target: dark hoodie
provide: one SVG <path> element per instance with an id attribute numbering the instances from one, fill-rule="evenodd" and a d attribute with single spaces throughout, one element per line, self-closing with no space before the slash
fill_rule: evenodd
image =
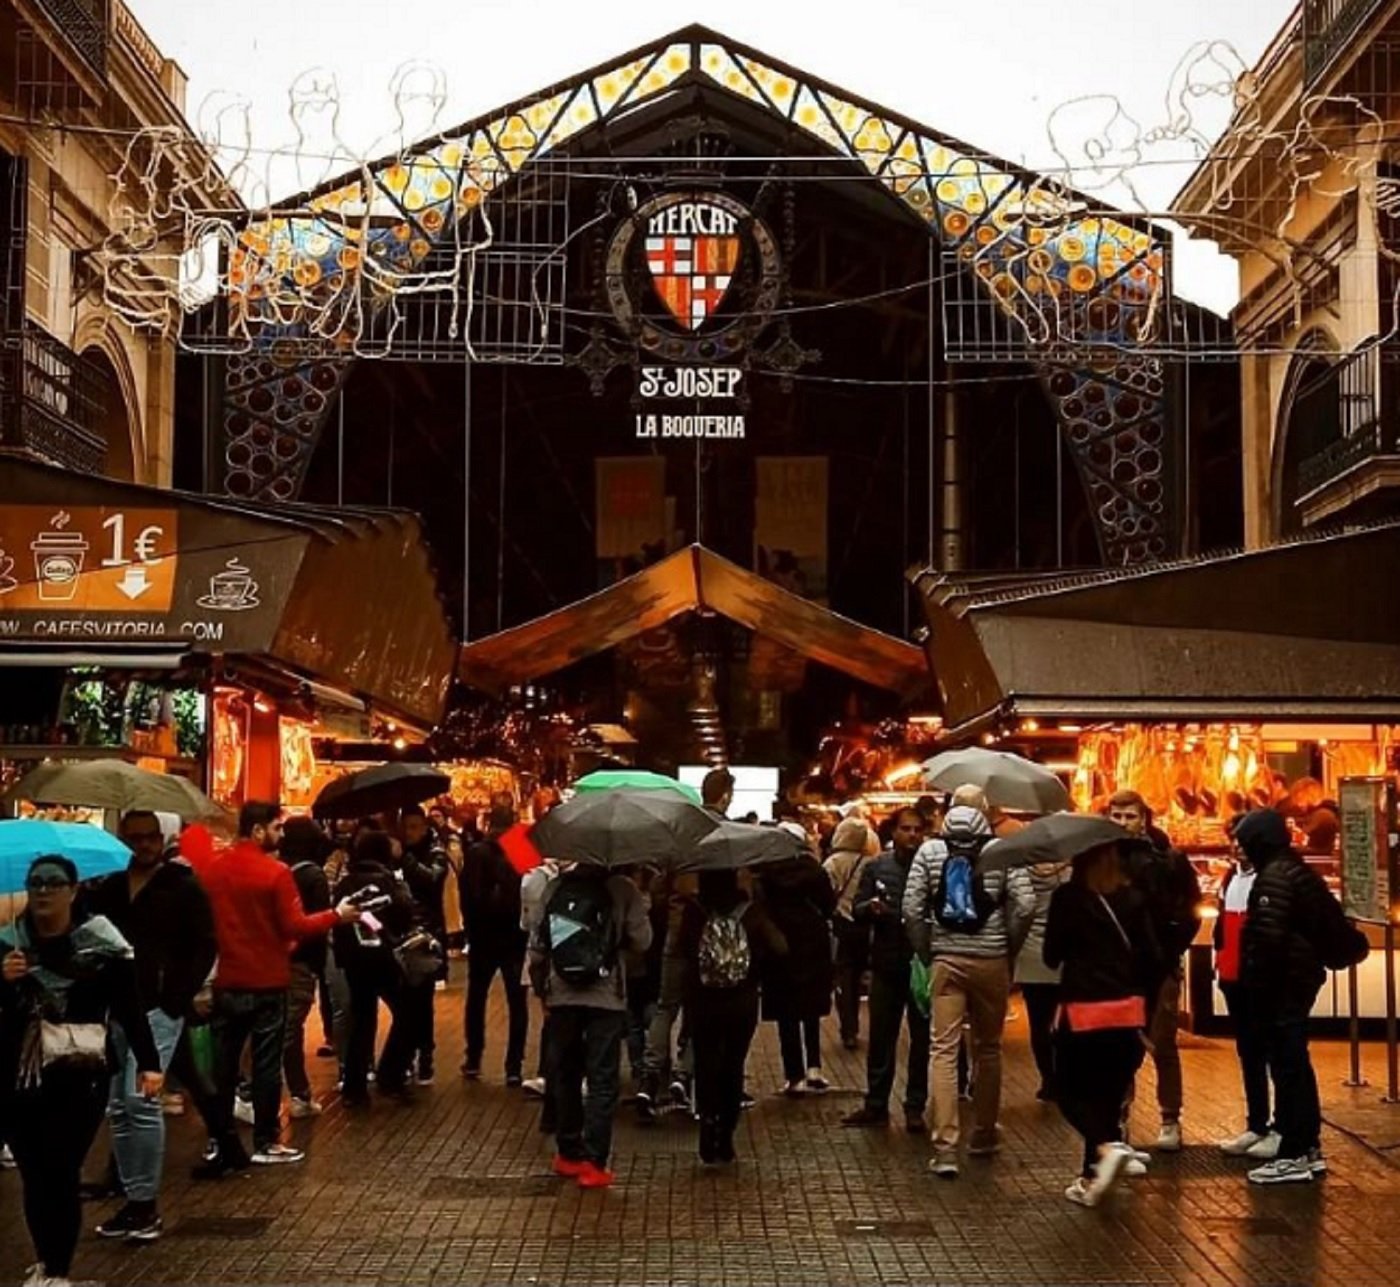
<path id="1" fill-rule="evenodd" d="M 758 881 L 764 908 L 788 946 L 786 957 L 771 956 L 763 975 L 763 1018 L 820 1018 L 829 1012 L 833 985 L 831 923 L 838 897 L 819 861 L 804 855 L 763 867 Z"/>
<path id="2" fill-rule="evenodd" d="M 1346 921 L 1340 906 L 1321 877 L 1292 850 L 1286 820 L 1273 809 L 1251 811 L 1238 825 L 1233 836 L 1258 873 L 1252 887 L 1241 942 L 1241 983 L 1256 999 L 1255 1004 L 1262 1010 L 1290 1015 L 1308 1014 L 1330 968 L 1366 956 L 1366 938 Z"/>

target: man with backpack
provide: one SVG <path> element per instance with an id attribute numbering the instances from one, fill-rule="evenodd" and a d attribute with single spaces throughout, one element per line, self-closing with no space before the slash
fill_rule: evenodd
<path id="1" fill-rule="evenodd" d="M 1145 896 L 1166 969 L 1150 1000 L 1147 1036 L 1155 1069 L 1161 1125 L 1155 1148 L 1164 1152 L 1178 1152 L 1182 1146 L 1180 1119 L 1183 1102 L 1183 1080 L 1177 1040 L 1184 955 L 1199 929 L 1201 919 L 1197 909 L 1201 896 L 1196 872 L 1187 856 L 1172 848 L 1165 834 L 1153 825 L 1151 809 L 1137 792 L 1123 789 L 1110 798 L 1106 815 L 1141 843 L 1126 848 L 1126 867 L 1131 885 Z"/>
<path id="2" fill-rule="evenodd" d="M 615 1178 L 608 1167 L 614 1116 L 619 1097 L 621 1047 L 627 1028 L 624 952 L 645 952 L 652 935 L 646 900 L 631 879 L 593 866 L 578 865 L 550 880 L 540 901 L 525 908 L 531 983 L 549 1011 L 550 1051 L 547 1092 L 554 1101 L 557 1149 L 552 1169 L 586 1188 L 608 1188 Z"/>
<path id="3" fill-rule="evenodd" d="M 909 873 L 924 836 L 924 817 L 913 808 L 901 808 L 892 818 L 891 846 L 861 871 L 852 909 L 854 923 L 870 927 L 869 1045 L 867 1052 L 867 1088 L 864 1106 L 841 1118 L 843 1127 L 886 1126 L 889 1120 L 889 1099 L 893 1089 L 899 1032 L 907 1016 L 909 1039 L 907 1075 L 904 1100 L 906 1130 L 913 1135 L 926 1131 L 924 1111 L 927 1100 L 929 1064 L 929 1019 L 913 1002 L 910 987 L 911 946 L 901 922 L 902 902 Z"/>
<path id="4" fill-rule="evenodd" d="M 490 809 L 488 836 L 466 848 L 459 886 L 468 954 L 468 976 L 465 1004 L 465 1056 L 461 1071 L 468 1080 L 479 1079 L 485 1046 L 487 1002 L 493 981 L 498 972 L 505 990 L 508 1012 L 508 1030 L 504 1069 L 506 1086 L 521 1086 L 528 1025 L 528 1004 L 523 979 L 527 937 L 521 928 L 521 878 L 499 840 L 516 822 L 514 808 L 502 801 Z"/>
<path id="5" fill-rule="evenodd" d="M 1317 1083 L 1308 1048 L 1309 1015 L 1329 969 L 1342 970 L 1363 960 L 1370 950 L 1365 936 L 1345 919 L 1341 906 L 1319 875 L 1292 850 L 1286 819 L 1270 808 L 1249 812 L 1236 826 L 1233 838 L 1257 873 L 1250 894 L 1240 942 L 1240 986 L 1249 994 L 1248 1010 L 1274 1082 L 1276 1126 L 1281 1138 L 1276 1158 L 1248 1172 L 1249 1181 L 1256 1184 L 1306 1183 L 1328 1172 L 1319 1142 L 1322 1119 Z"/>
<path id="6" fill-rule="evenodd" d="M 981 853 L 994 836 L 986 816 L 975 808 L 956 804 L 947 814 L 941 836 L 922 845 L 914 861 L 904 890 L 903 919 L 915 951 L 931 969 L 934 1134 L 930 1170 L 940 1178 L 953 1179 L 958 1175 L 959 1111 L 957 1063 L 965 1018 L 970 1024 L 973 1052 L 973 1109 L 975 1126 L 967 1148 L 970 1156 L 990 1156 L 1000 1149 L 998 1120 L 1001 1090 L 1001 1047 L 1011 982 L 1011 965 L 1029 930 L 1035 910 L 1034 890 L 1026 870 L 983 863 Z"/>

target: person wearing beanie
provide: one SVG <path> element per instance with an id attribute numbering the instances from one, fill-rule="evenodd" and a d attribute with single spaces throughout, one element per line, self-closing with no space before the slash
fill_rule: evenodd
<path id="1" fill-rule="evenodd" d="M 1309 1182 L 1327 1171 L 1320 1145 L 1321 1113 L 1317 1083 L 1309 1052 L 1309 1015 L 1329 969 L 1342 969 L 1363 960 L 1369 949 L 1364 935 L 1349 923 L 1320 875 L 1300 859 L 1292 847 L 1286 820 L 1271 808 L 1249 812 L 1236 826 L 1233 837 L 1256 874 L 1250 893 L 1240 943 L 1240 985 L 1247 995 L 1247 1008 L 1274 1083 L 1276 1128 L 1281 1136 L 1276 1157 L 1249 1171 L 1248 1180 L 1257 1184 Z"/>
<path id="2" fill-rule="evenodd" d="M 878 851 L 873 842 L 873 834 L 862 819 L 848 816 L 835 827 L 831 840 L 831 853 L 822 865 L 838 897 L 832 923 L 836 944 L 835 975 L 835 996 L 843 1046 L 848 1050 L 855 1050 L 859 1045 L 860 986 L 869 958 L 870 925 L 857 923 L 852 913 L 861 873 Z"/>
<path id="3" fill-rule="evenodd" d="M 1011 964 L 1029 932 L 1035 909 L 1035 893 L 1024 868 L 984 869 L 981 852 L 994 836 L 986 815 L 974 807 L 956 804 L 948 811 L 941 836 L 923 844 L 913 862 L 902 899 L 903 922 L 915 952 L 931 967 L 934 1129 L 931 1169 L 939 1178 L 954 1179 L 958 1174 L 959 1110 L 957 1063 L 965 1018 L 970 1024 L 972 1039 L 974 1128 L 967 1149 L 971 1156 L 989 1156 L 999 1151 L 999 1115 L 1001 1087 L 1001 1044 L 1010 992 Z"/>

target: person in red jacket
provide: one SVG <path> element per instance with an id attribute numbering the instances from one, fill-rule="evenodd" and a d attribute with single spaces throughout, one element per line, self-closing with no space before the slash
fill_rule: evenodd
<path id="1" fill-rule="evenodd" d="M 290 974 L 290 951 L 299 941 L 327 934 L 336 923 L 357 920 L 360 911 L 345 900 L 334 909 L 306 915 L 290 869 L 275 857 L 282 834 L 281 807 L 275 803 L 249 802 L 240 811 L 237 841 L 200 872 L 213 911 L 218 948 L 212 1023 L 216 1050 L 216 1156 L 195 1171 L 198 1178 L 218 1178 L 251 1163 L 263 1165 L 294 1163 L 303 1160 L 303 1152 L 280 1144 L 281 1065 Z M 243 1048 L 252 1039 L 254 1151 L 250 1159 L 236 1134 L 234 1100 Z"/>

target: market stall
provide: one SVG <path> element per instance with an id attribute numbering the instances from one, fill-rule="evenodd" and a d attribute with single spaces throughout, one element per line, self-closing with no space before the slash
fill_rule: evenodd
<path id="1" fill-rule="evenodd" d="M 420 740 L 442 716 L 456 649 L 417 517 L 402 511 L 252 505 L 80 475 L 18 457 L 0 456 L 0 693 L 6 718 L 0 730 L 0 781 L 12 779 L 36 760 L 117 756 L 158 771 L 183 773 L 228 807 L 250 798 L 279 798 L 293 806 L 308 804 L 315 788 L 317 746 L 333 741 Z"/>
<path id="2" fill-rule="evenodd" d="M 1209 905 L 1229 857 L 1224 824 L 1247 808 L 1276 807 L 1289 819 L 1298 848 L 1341 896 L 1341 830 L 1338 800 L 1345 778 L 1400 779 L 1400 609 L 1393 592 L 1393 570 L 1400 559 L 1400 523 L 1325 535 L 1259 551 L 1081 576 L 964 578 L 927 572 L 917 575 L 929 623 L 928 656 L 942 697 L 949 739 L 1000 745 L 1032 755 L 1064 774 L 1078 809 L 1100 809 L 1115 789 L 1131 788 L 1143 795 L 1170 837 L 1196 864 Z M 1224 1010 L 1212 987 L 1208 923 L 1193 955 L 1191 1009 L 1199 1023 Z M 1375 952 L 1359 973 L 1362 1017 L 1381 1017 L 1385 1006 L 1384 957 Z M 1318 1016 L 1339 1017 L 1346 1012 L 1346 997 L 1328 989 L 1319 1000 Z M 1379 945 L 1381 928 L 1367 930 Z"/>

